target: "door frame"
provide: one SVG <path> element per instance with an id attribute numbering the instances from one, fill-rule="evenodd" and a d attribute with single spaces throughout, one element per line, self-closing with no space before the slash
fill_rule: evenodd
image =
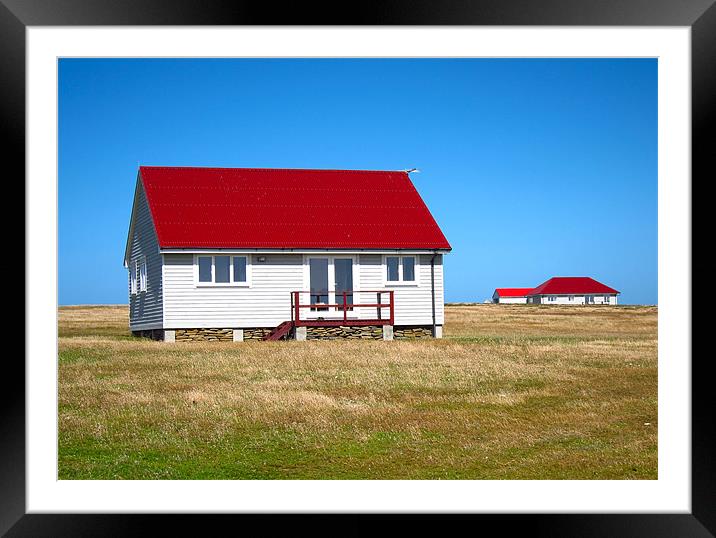
<path id="1" fill-rule="evenodd" d="M 352 274 L 354 297 L 354 303 L 358 302 L 357 300 L 356 289 L 360 290 L 359 281 L 359 258 L 357 254 L 319 253 L 313 253 L 309 254 L 303 254 L 303 291 L 310 291 L 310 272 L 309 259 L 316 258 L 328 259 L 328 289 L 329 293 L 328 304 L 336 304 L 335 295 L 335 259 L 352 259 Z M 321 317 L 329 319 L 334 318 L 338 319 L 343 317 L 343 310 L 331 309 L 327 311 L 313 311 L 310 309 L 301 309 L 306 318 L 314 318 Z M 301 294 L 301 305 L 303 301 L 306 294 Z"/>

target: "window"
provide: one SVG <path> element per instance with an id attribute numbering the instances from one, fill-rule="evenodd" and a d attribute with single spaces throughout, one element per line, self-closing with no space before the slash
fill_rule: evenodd
<path id="1" fill-rule="evenodd" d="M 230 282 L 230 256 L 214 256 L 215 268 L 215 283 L 226 283 Z"/>
<path id="2" fill-rule="evenodd" d="M 249 271 L 248 256 L 212 255 L 198 255 L 195 262 L 197 269 L 197 281 L 199 285 L 244 286 L 248 286 L 249 282 Z"/>
<path id="3" fill-rule="evenodd" d="M 212 256 L 198 256 L 199 276 L 199 282 L 206 283 L 212 282 Z"/>
<path id="4" fill-rule="evenodd" d="M 402 257 L 403 267 L 403 281 L 415 281 L 415 256 Z"/>
<path id="5" fill-rule="evenodd" d="M 137 293 L 137 288 L 136 267 L 136 263 L 130 265 L 129 269 L 130 289 L 130 294 L 133 295 Z"/>
<path id="6" fill-rule="evenodd" d="M 386 274 L 386 283 L 416 283 L 416 256 L 404 256 L 400 257 L 396 256 L 386 256 L 385 258 Z"/>
<path id="7" fill-rule="evenodd" d="M 146 257 L 143 257 L 139 265 L 139 288 L 140 292 L 147 292 L 147 268 Z"/>
<path id="8" fill-rule="evenodd" d="M 392 282 L 399 281 L 399 257 L 386 257 L 387 275 L 387 281 Z"/>
<path id="9" fill-rule="evenodd" d="M 247 257 L 243 256 L 234 256 L 233 259 L 233 282 L 243 283 L 247 283 Z"/>

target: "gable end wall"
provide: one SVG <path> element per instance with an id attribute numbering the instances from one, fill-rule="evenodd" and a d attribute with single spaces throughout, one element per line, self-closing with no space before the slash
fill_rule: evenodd
<path id="1" fill-rule="evenodd" d="M 128 256 L 131 270 L 135 262 L 145 255 L 147 262 L 147 291 L 131 294 L 130 280 L 128 279 L 130 330 L 134 331 L 139 330 L 162 328 L 163 322 L 163 304 L 162 257 L 159 251 L 158 240 L 143 187 L 139 179 L 134 204 L 134 224 L 132 228 L 128 252 Z"/>

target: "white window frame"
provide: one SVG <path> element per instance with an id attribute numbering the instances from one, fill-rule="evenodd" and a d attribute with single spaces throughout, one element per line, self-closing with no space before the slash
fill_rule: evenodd
<path id="1" fill-rule="evenodd" d="M 140 293 L 147 291 L 147 283 L 148 279 L 147 268 L 146 256 L 142 256 L 137 262 L 137 266 L 139 289 Z"/>
<path id="2" fill-rule="evenodd" d="M 128 269 L 129 269 L 130 289 L 130 296 L 138 294 L 137 293 L 138 288 L 137 283 L 137 278 L 136 268 L 137 266 L 136 261 L 130 262 Z"/>
<path id="3" fill-rule="evenodd" d="M 397 285 L 402 282 L 401 259 L 400 255 L 387 255 L 383 256 L 383 261 L 382 265 L 383 269 L 383 280 L 385 285 Z M 398 262 L 398 280 L 388 280 L 388 265 L 387 258 L 397 258 Z"/>
<path id="4" fill-rule="evenodd" d="M 403 254 L 397 253 L 395 254 L 384 254 L 382 257 L 382 265 L 383 283 L 384 287 L 401 286 L 407 286 L 418 287 L 418 280 L 420 261 L 419 255 L 415 254 Z M 387 267 L 387 258 L 396 256 L 399 260 L 398 267 L 398 272 L 399 280 L 395 281 L 388 280 Z M 403 275 L 403 258 L 410 257 L 414 258 L 414 280 L 406 281 Z"/>
<path id="5" fill-rule="evenodd" d="M 220 288 L 224 287 L 235 288 L 250 288 L 252 279 L 252 256 L 249 254 L 232 254 L 210 253 L 204 254 L 194 254 L 193 259 L 194 283 L 196 287 L 215 287 Z M 215 282 L 215 258 L 218 256 L 224 256 L 229 257 L 229 282 Z M 211 282 L 199 282 L 199 257 L 211 257 Z M 246 258 L 246 282 L 234 282 L 234 258 Z"/>
<path id="6" fill-rule="evenodd" d="M 230 282 L 235 285 L 242 286 L 248 286 L 250 281 L 250 275 L 249 277 L 250 267 L 250 259 L 249 255 L 231 255 L 230 264 Z M 235 258 L 244 258 L 246 261 L 246 280 L 242 282 L 243 281 L 235 281 L 234 277 L 235 275 Z"/>
<path id="7" fill-rule="evenodd" d="M 418 263 L 419 257 L 416 255 L 401 255 L 400 260 L 400 273 L 401 281 L 407 284 L 417 284 L 418 269 Z M 406 280 L 403 275 L 404 259 L 409 257 L 414 259 L 413 268 L 413 280 Z"/>

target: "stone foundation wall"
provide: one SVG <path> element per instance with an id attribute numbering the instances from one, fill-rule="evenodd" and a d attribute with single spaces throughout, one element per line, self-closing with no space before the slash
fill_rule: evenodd
<path id="1" fill-rule="evenodd" d="M 382 327 L 378 326 L 341 326 L 337 327 L 307 327 L 307 340 L 324 339 L 336 339 L 340 338 L 351 339 L 383 339 Z"/>
<path id="2" fill-rule="evenodd" d="M 243 335 L 245 341 L 248 340 L 261 340 L 267 335 L 271 332 L 272 328 L 254 328 L 252 329 L 244 329 Z"/>
<path id="3" fill-rule="evenodd" d="M 383 340 L 383 326 L 339 326 L 337 327 L 306 327 L 306 340 L 333 339 L 360 339 Z M 197 328 L 195 329 L 175 329 L 175 342 L 191 342 L 222 341 L 233 342 L 233 328 Z M 427 338 L 432 337 L 432 328 L 428 326 L 396 326 L 393 330 L 393 339 L 404 339 Z M 261 340 L 270 333 L 273 328 L 252 328 L 243 330 L 243 339 L 255 341 Z M 133 336 L 145 337 L 160 340 L 164 340 L 164 330 L 160 329 L 153 330 L 133 331 Z"/>
<path id="4" fill-rule="evenodd" d="M 233 341 L 233 329 L 198 328 L 200 329 L 176 329 L 175 334 L 175 342 L 200 341 Z"/>
<path id="5" fill-rule="evenodd" d="M 197 328 L 193 329 L 175 329 L 175 342 L 181 342 L 196 341 L 200 342 L 213 341 L 224 341 L 233 342 L 233 328 Z M 243 329 L 243 340 L 262 340 L 264 336 L 270 333 L 273 328 L 254 328 L 250 329 Z"/>
<path id="6" fill-rule="evenodd" d="M 395 326 L 394 329 L 394 338 L 397 339 L 431 338 L 432 336 L 432 327 L 417 327 L 401 326 L 403 327 Z"/>

